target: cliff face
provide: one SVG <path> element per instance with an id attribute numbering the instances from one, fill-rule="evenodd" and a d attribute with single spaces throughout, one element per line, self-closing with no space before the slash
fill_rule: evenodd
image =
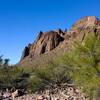
<path id="1" fill-rule="evenodd" d="M 29 59 L 31 58 L 31 62 L 32 61 L 36 59 L 33 58 L 42 57 L 38 55 L 42 55 L 46 53 L 50 54 L 49 56 L 47 55 L 49 58 L 52 54 L 54 57 L 54 54 L 49 53 L 53 51 L 54 51 L 59 53 L 60 52 L 56 50 L 59 49 L 63 52 L 64 49 L 68 49 L 73 41 L 75 40 L 79 40 L 82 41 L 87 33 L 94 32 L 95 34 L 100 33 L 100 20 L 98 19 L 94 16 L 88 16 L 84 17 L 79 20 L 74 24 L 72 26 L 70 32 L 69 30 L 68 32 L 66 28 L 65 31 L 63 31 L 60 29 L 59 29 L 55 31 L 41 32 L 41 30 L 35 42 L 31 44 L 28 44 L 28 46 L 26 46 L 22 54 L 21 60 L 20 63 L 22 63 L 23 61 L 23 63 L 27 62 L 27 59 L 29 63 L 30 61 Z"/>
<path id="2" fill-rule="evenodd" d="M 40 32 L 36 40 L 37 41 L 32 44 L 28 44 L 30 45 L 26 46 L 23 52 L 21 60 L 22 60 L 26 57 L 29 56 L 35 56 L 43 54 L 46 52 L 48 52 L 54 49 L 63 41 L 64 41 L 63 33 L 59 28 L 59 31 L 55 32 L 57 31 L 50 31 L 43 33 L 44 32 Z"/>

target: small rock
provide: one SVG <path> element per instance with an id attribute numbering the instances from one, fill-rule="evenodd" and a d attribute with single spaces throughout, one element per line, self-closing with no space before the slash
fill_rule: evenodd
<path id="1" fill-rule="evenodd" d="M 16 91 L 12 93 L 12 99 L 14 100 L 18 95 L 18 90 L 16 90 Z"/>

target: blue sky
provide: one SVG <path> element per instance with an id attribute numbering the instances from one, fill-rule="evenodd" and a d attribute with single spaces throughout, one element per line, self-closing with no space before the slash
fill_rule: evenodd
<path id="1" fill-rule="evenodd" d="M 63 28 L 61 29 L 70 28 L 71 26 L 75 21 L 83 16 L 93 15 L 98 17 L 99 19 L 100 17 L 100 0 L 0 0 L 0 55 L 4 54 L 4 58 L 8 58 L 11 60 L 10 63 L 13 64 L 17 63 L 19 60 L 21 56 L 23 49 L 28 43 L 33 42 L 37 35 L 37 34 L 40 30 L 45 31 L 50 30 L 54 30 L 58 28 Z"/>

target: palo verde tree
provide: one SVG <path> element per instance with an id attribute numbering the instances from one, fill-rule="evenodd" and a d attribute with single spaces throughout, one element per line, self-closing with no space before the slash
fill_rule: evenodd
<path id="1" fill-rule="evenodd" d="M 99 89 L 100 83 L 100 36 L 99 38 L 100 33 L 97 37 L 95 34 L 96 33 L 91 33 L 87 34 L 82 42 L 83 43 L 78 42 L 73 45 L 73 47 L 72 51 L 71 51 L 67 53 L 62 57 L 60 59 L 62 64 L 63 63 L 69 70 L 70 75 L 73 80 L 74 83 L 82 87 L 83 87 L 83 91 L 84 91 L 91 97 L 90 99 L 92 100 L 93 99 L 95 94 L 96 94 L 98 87 Z"/>

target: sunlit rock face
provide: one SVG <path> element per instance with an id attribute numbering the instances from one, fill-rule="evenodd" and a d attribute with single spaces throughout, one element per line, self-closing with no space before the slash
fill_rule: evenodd
<path id="1" fill-rule="evenodd" d="M 36 40 L 33 44 L 29 44 L 27 47 L 26 46 L 23 52 L 21 60 L 22 59 L 23 59 L 28 56 L 30 55 L 33 56 L 44 54 L 46 52 L 48 52 L 52 50 L 58 46 L 60 42 L 61 43 L 63 40 L 64 42 L 64 39 L 62 35 L 63 35 L 63 33 L 60 29 L 59 31 L 55 32 L 57 31 L 50 31 L 43 33 L 44 32 L 40 32 Z"/>
<path id="2" fill-rule="evenodd" d="M 96 25 L 100 25 L 100 20 L 94 16 L 88 16 L 84 17 L 79 20 L 74 24 L 73 25 L 71 29 L 73 31 L 80 30 L 84 28 L 85 28 Z"/>

